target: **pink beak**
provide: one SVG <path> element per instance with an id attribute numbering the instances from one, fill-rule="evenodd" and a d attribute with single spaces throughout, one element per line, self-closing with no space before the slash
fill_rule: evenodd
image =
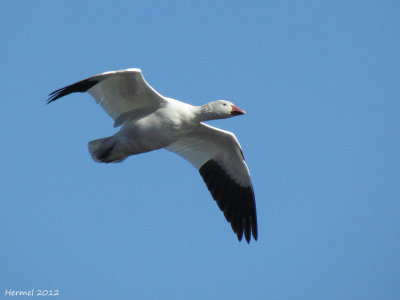
<path id="1" fill-rule="evenodd" d="M 246 113 L 245 111 L 233 105 L 231 105 L 232 108 L 231 115 L 242 115 Z"/>

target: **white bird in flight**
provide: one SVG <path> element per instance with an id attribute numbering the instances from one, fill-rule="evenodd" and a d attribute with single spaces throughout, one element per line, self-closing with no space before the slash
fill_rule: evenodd
<path id="1" fill-rule="evenodd" d="M 115 121 L 114 127 L 122 126 L 120 130 L 112 136 L 94 140 L 89 142 L 88 146 L 90 154 L 95 161 L 104 163 L 121 162 L 129 156 L 164 148 L 177 154 L 187 160 L 198 169 L 211 194 L 224 214 L 240 242 L 244 232 L 245 238 L 249 244 L 251 233 L 256 241 L 258 235 L 255 198 L 249 171 L 247 166 L 239 143 L 234 134 L 208 125 L 202 122 L 217 119 L 222 119 L 245 114 L 245 112 L 237 107 L 231 102 L 224 100 L 218 100 L 199 106 L 195 106 L 170 98 L 164 97 L 151 87 L 145 80 L 140 69 L 133 68 L 124 70 L 112 71 L 93 76 L 57 90 L 50 94 L 47 104 L 71 93 L 80 92 L 88 92 Z"/>

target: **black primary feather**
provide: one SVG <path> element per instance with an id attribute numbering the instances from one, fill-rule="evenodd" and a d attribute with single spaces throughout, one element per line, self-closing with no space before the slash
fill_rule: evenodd
<path id="1" fill-rule="evenodd" d="M 246 241 L 250 243 L 251 234 L 256 241 L 258 236 L 256 210 L 254 192 L 252 186 L 242 187 L 231 178 L 215 160 L 209 160 L 198 170 L 217 204 L 224 214 L 228 222 L 230 222 L 233 230 L 237 235 L 239 241 L 241 240 L 244 232 Z"/>

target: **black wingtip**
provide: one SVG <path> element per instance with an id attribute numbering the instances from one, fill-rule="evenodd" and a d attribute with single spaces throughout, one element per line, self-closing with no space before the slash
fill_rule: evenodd
<path id="1" fill-rule="evenodd" d="M 245 235 L 245 240 L 250 244 L 251 234 L 257 242 L 258 235 L 256 211 L 254 191 L 251 185 L 246 187 L 241 186 L 234 181 L 219 165 L 215 160 L 208 160 L 199 170 L 200 173 L 213 197 L 216 201 L 219 207 L 223 212 L 227 221 L 231 223 L 231 227 L 240 242 Z"/>
<path id="2" fill-rule="evenodd" d="M 255 212 L 254 215 L 251 219 L 252 219 L 252 234 L 255 241 L 259 240 L 258 239 L 258 234 L 257 217 Z M 256 210 L 255 206 L 254 208 L 254 212 Z"/>
<path id="3" fill-rule="evenodd" d="M 78 82 L 67 86 L 56 90 L 50 93 L 48 98 L 46 104 L 48 104 L 60 98 L 72 93 L 79 92 L 85 92 L 101 81 L 104 77 L 97 76 L 95 77 L 91 77 L 87 79 L 82 80 Z"/>
<path id="4" fill-rule="evenodd" d="M 48 104 L 54 101 L 63 96 L 64 95 L 60 95 L 65 88 L 66 87 L 62 88 L 61 88 L 54 91 L 49 94 L 49 98 L 47 99 L 46 104 Z"/>

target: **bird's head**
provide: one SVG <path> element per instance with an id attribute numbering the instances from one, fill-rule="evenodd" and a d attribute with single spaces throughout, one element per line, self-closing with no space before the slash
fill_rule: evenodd
<path id="1" fill-rule="evenodd" d="M 235 116 L 242 115 L 246 113 L 245 111 L 241 109 L 236 106 L 231 102 L 226 100 L 218 100 L 208 103 L 206 106 L 207 113 L 212 115 L 214 120 L 215 119 L 219 119 L 228 118 Z"/>

